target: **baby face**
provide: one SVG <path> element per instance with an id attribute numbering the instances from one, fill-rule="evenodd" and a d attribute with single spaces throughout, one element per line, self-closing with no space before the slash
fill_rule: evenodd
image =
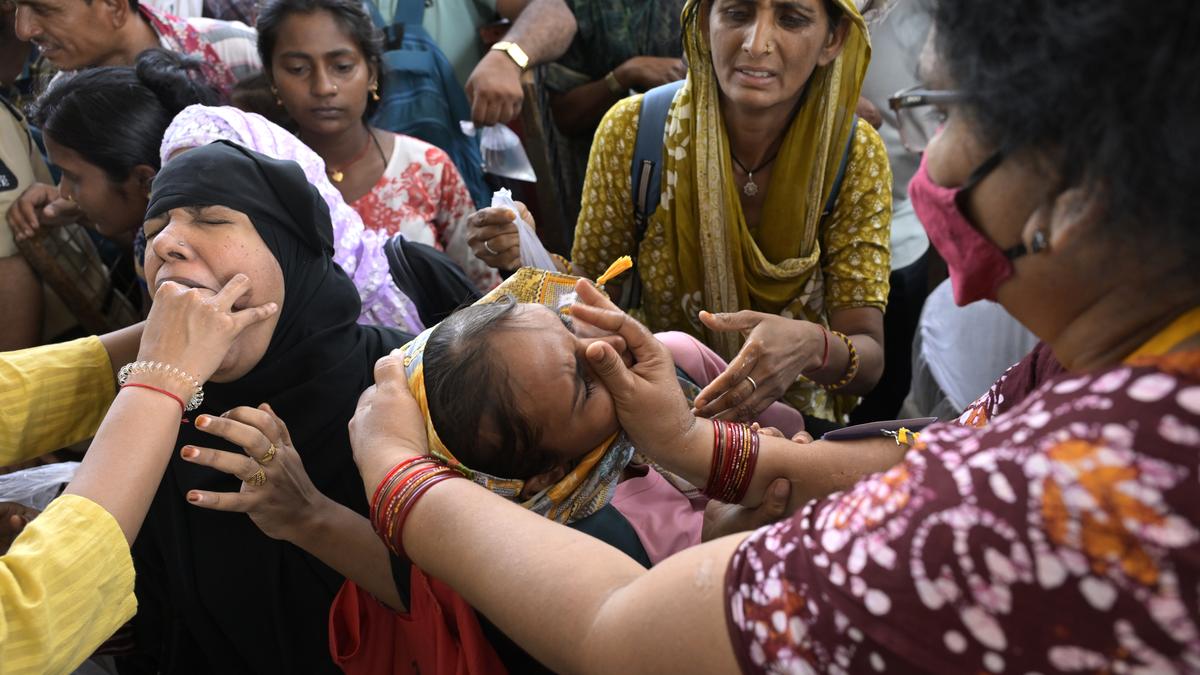
<path id="1" fill-rule="evenodd" d="M 510 320 L 512 329 L 499 332 L 492 339 L 492 349 L 507 368 L 511 395 L 516 396 L 521 412 L 542 430 L 541 449 L 569 462 L 580 459 L 620 429 L 610 394 L 591 369 L 584 354 L 587 342 L 576 335 L 569 322 L 545 306 L 536 304 L 522 304 L 516 308 L 517 315 Z"/>

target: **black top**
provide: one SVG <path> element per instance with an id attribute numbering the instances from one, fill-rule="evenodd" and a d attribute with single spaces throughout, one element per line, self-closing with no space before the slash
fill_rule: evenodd
<path id="1" fill-rule="evenodd" d="M 357 288 L 331 257 L 333 237 L 327 206 L 296 163 L 272 159 L 224 141 L 190 151 L 170 161 L 155 179 L 148 215 L 154 216 L 178 207 L 220 205 L 246 213 L 282 268 L 286 292 L 276 328 L 262 361 L 237 382 L 205 385 L 205 404 L 192 414 L 220 414 L 235 407 L 268 403 L 287 425 L 313 483 L 322 493 L 364 515 L 368 512 L 364 489 L 351 455 L 347 427 L 360 393 L 373 383 L 373 363 L 412 338 L 396 330 L 356 325 L 361 308 Z M 293 545 L 266 537 L 245 514 L 214 512 L 189 505 L 184 498 L 189 489 L 237 492 L 241 483 L 236 477 L 181 461 L 177 450 L 186 444 L 243 452 L 186 424 L 134 549 L 139 607 L 135 621 L 139 651 L 161 672 L 294 673 L 338 672 L 329 653 L 328 611 L 343 579 L 330 568 Z"/>

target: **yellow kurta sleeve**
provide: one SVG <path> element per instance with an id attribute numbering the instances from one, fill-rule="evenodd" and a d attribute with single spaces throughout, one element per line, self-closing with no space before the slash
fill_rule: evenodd
<path id="1" fill-rule="evenodd" d="M 825 303 L 827 311 L 864 307 L 886 308 L 889 286 L 890 264 L 890 230 L 892 207 L 892 176 L 884 145 L 877 131 L 866 122 L 859 119 L 846 173 L 830 221 L 822 233 L 822 266 L 825 282 Z"/>
<path id="2" fill-rule="evenodd" d="M 38 456 L 88 438 L 94 435 L 115 395 L 115 384 L 110 359 L 98 337 L 89 337 L 65 343 L 38 347 L 0 354 L 0 465 L 11 464 Z"/>
<path id="3" fill-rule="evenodd" d="M 103 642 L 135 614 L 137 606 L 134 590 L 134 569 L 129 547 L 116 520 L 105 510 L 86 498 L 69 494 L 56 498 L 40 516 L 30 522 L 0 561 L 0 673 L 67 673 L 80 664 Z"/>
<path id="4" fill-rule="evenodd" d="M 591 150 L 584 184 L 580 215 L 577 223 L 572 256 L 572 273 L 594 279 L 605 271 L 611 263 L 621 256 L 634 254 L 635 229 L 630 174 L 636 140 L 642 94 L 621 100 L 604 116 L 596 133 Z"/>

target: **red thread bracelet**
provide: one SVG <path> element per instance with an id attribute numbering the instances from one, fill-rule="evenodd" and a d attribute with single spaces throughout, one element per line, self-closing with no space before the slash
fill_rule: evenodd
<path id="1" fill-rule="evenodd" d="M 142 388 L 160 393 L 169 397 L 179 404 L 181 411 L 181 415 L 186 413 L 186 407 L 182 399 L 178 396 L 164 389 L 147 384 L 137 383 L 128 383 L 121 385 L 121 389 L 128 388 Z"/>

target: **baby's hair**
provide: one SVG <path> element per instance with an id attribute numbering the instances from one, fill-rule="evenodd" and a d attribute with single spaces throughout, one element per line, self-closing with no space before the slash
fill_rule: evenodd
<path id="1" fill-rule="evenodd" d="M 517 404 L 506 364 L 499 362 L 491 347 L 491 339 L 501 331 L 512 330 L 518 302 L 510 295 L 495 303 L 468 307 L 454 313 L 434 329 L 424 349 L 424 376 L 426 395 L 433 425 L 445 446 L 462 462 L 473 469 L 504 478 L 526 479 L 550 469 L 555 463 L 554 456 L 539 449 L 541 428 L 525 415 Z"/>

